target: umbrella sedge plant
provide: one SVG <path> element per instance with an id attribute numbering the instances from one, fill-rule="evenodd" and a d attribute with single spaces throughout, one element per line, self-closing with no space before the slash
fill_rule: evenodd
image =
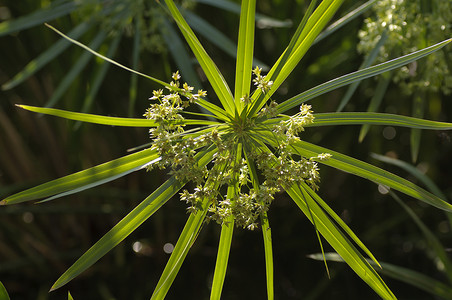
<path id="1" fill-rule="evenodd" d="M 179 72 L 173 72 L 172 81 L 168 83 L 131 69 L 101 55 L 53 28 L 58 33 L 79 46 L 111 63 L 158 83 L 163 87 L 154 91 L 144 118 L 128 118 L 110 117 L 22 105 L 17 106 L 30 111 L 95 124 L 149 128 L 152 142 L 148 148 L 82 171 L 54 180 L 7 197 L 1 201 L 2 206 L 33 200 L 49 201 L 90 188 L 142 169 L 164 168 L 169 171 L 170 178 L 148 196 L 88 250 L 54 283 L 51 290 L 59 289 L 87 269 L 123 240 L 175 195 L 187 203 L 188 219 L 150 299 L 164 299 L 191 247 L 205 222 L 217 223 L 221 228 L 217 257 L 211 291 L 211 299 L 220 299 L 226 274 L 231 243 L 234 230 L 261 230 L 265 253 L 266 275 L 268 299 L 274 299 L 271 221 L 267 215 L 273 201 L 277 201 L 278 193 L 285 191 L 310 222 L 317 233 L 322 250 L 322 237 L 368 286 L 384 299 L 397 298 L 376 271 L 381 267 L 374 256 L 351 230 L 317 193 L 319 182 L 319 164 L 330 166 L 388 187 L 448 212 L 452 211 L 452 205 L 403 178 L 367 163 L 303 140 L 301 134 L 305 129 L 320 126 L 359 125 L 386 125 L 435 130 L 451 130 L 452 124 L 391 114 L 354 112 L 316 113 L 306 102 L 335 89 L 400 67 L 436 51 L 450 43 L 450 39 L 401 57 L 336 78 L 285 100 L 276 99 L 272 96 L 297 65 L 342 4 L 342 0 L 312 1 L 287 47 L 267 74 L 263 74 L 261 68 L 253 65 L 253 56 L 256 0 L 243 0 L 241 6 L 235 80 L 233 92 L 217 67 L 197 38 L 172 0 L 165 0 L 164 8 L 174 19 L 204 72 L 215 95 L 209 95 L 203 90 L 194 91 L 188 83 L 182 83 Z M 198 106 L 210 114 L 193 112 L 189 107 Z M 287 113 L 297 106 L 299 111 L 292 115 Z M 193 182 L 194 189 L 190 190 L 185 185 Z M 207 101 L 208 97 L 219 101 Z"/>

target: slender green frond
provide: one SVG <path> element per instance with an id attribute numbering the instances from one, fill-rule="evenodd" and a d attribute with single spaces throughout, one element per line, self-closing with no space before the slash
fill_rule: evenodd
<path id="1" fill-rule="evenodd" d="M 356 81 L 362 80 L 397 68 L 419 59 L 436 51 L 442 48 L 451 42 L 452 42 L 452 39 L 449 39 L 412 53 L 389 61 L 381 64 L 345 75 L 332 80 L 310 89 L 283 102 L 277 107 L 278 113 L 282 113 L 301 104 L 302 103 L 310 100 L 318 96 L 352 83 Z"/>
<path id="2" fill-rule="evenodd" d="M 142 118 L 126 118 L 118 117 L 102 116 L 98 115 L 74 112 L 51 108 L 47 108 L 37 107 L 25 105 L 17 105 L 17 106 L 27 110 L 43 114 L 61 117 L 66 119 L 96 124 L 112 126 L 135 127 L 145 127 L 149 128 L 158 126 L 155 121 Z M 217 125 L 220 123 L 213 121 L 205 120 L 187 119 L 183 119 L 185 120 L 176 121 L 177 124 L 186 125 Z"/>
<path id="3" fill-rule="evenodd" d="M 157 83 L 166 87 L 170 87 L 171 86 L 167 83 L 158 79 L 145 74 L 134 70 L 119 63 L 93 50 L 89 47 L 71 38 L 59 31 L 55 28 L 52 26 L 48 24 L 45 25 L 47 26 L 58 34 L 65 38 L 76 45 L 84 49 L 94 55 L 123 69 L 133 73 L 151 80 Z"/>
<path id="4" fill-rule="evenodd" d="M 84 271 L 106 254 L 135 230 L 177 192 L 184 186 L 185 182 L 181 182 L 171 177 L 148 197 L 144 200 L 87 251 L 56 281 L 51 290 L 57 289 L 64 285 Z M 215 147 L 211 147 L 198 153 L 196 157 L 200 166 L 204 166 L 211 161 L 213 155 L 216 149 Z"/>
<path id="5" fill-rule="evenodd" d="M 220 238 L 213 280 L 210 298 L 212 300 L 220 300 L 228 263 L 230 250 L 234 228 L 234 217 L 231 213 L 223 223 Z M 236 173 L 233 181 L 234 183 L 229 185 L 227 191 L 227 199 L 235 199 L 239 191 L 239 185 L 238 176 Z M 238 142 L 237 147 L 237 152 L 233 165 L 239 164 L 242 158 L 242 144 Z"/>
<path id="6" fill-rule="evenodd" d="M 77 260 L 52 286 L 51 291 L 55 290 L 66 284 L 91 266 L 128 236 L 154 213 L 174 195 L 178 191 L 182 188 L 185 183 L 178 182 L 173 176 L 164 183 L 127 215 Z"/>
<path id="7" fill-rule="evenodd" d="M 208 199 L 203 199 L 202 210 L 196 212 L 191 214 L 184 228 L 168 261 L 157 285 L 150 300 L 162 300 L 164 299 L 178 272 L 188 252 L 198 235 L 208 210 Z"/>
<path id="8" fill-rule="evenodd" d="M 249 113 L 252 117 L 259 109 L 263 107 L 266 102 L 279 87 L 298 64 L 304 55 L 308 50 L 314 41 L 314 40 L 339 8 L 343 1 L 344 0 L 323 0 L 308 19 L 305 26 L 301 23 L 287 48 L 272 68 L 267 75 L 268 79 L 273 81 L 272 88 L 264 95 L 258 90 L 253 95 L 254 103 Z M 283 110 L 279 110 L 279 112 L 283 112 Z"/>
<path id="9" fill-rule="evenodd" d="M 384 262 L 381 262 L 382 268 L 378 270 L 381 274 L 397 280 L 401 281 L 418 288 L 423 290 L 433 295 L 435 295 L 444 299 L 451 299 L 452 291 L 452 287 L 445 284 L 439 281 L 416 271 Z M 344 262 L 344 260 L 336 253 L 327 253 L 326 257 L 329 261 Z M 318 254 L 312 254 L 308 256 L 311 258 L 317 260 L 323 259 L 320 253 Z M 370 265 L 374 262 L 369 261 Z"/>
<path id="10" fill-rule="evenodd" d="M 268 300 L 274 300 L 274 274 L 273 253 L 272 240 L 271 229 L 267 213 L 265 211 L 260 217 L 264 244 L 264 248 L 266 268 L 267 296 Z M 250 178 L 254 189 L 258 190 L 260 186 L 259 183 L 257 169 L 255 165 L 254 161 L 249 158 L 249 154 L 247 154 L 250 149 L 246 149 L 246 144 L 244 154 L 250 173 Z"/>
<path id="11" fill-rule="evenodd" d="M 178 25 L 187 42 L 195 55 L 202 68 L 226 112 L 230 115 L 234 115 L 234 106 L 232 94 L 226 82 L 221 73 L 215 64 L 202 46 L 197 38 L 181 14 L 172 0 L 164 0 L 171 14 Z"/>
<path id="12" fill-rule="evenodd" d="M 211 293 L 210 298 L 211 300 L 216 299 L 218 300 L 221 299 L 221 294 L 225 278 L 228 262 L 232 239 L 234 228 L 234 219 L 232 214 L 225 222 L 222 226 L 219 245 L 218 247 L 217 256 L 214 275 L 212 283 Z M 233 186 L 231 189 L 234 190 Z M 229 193 L 230 188 L 227 192 Z"/>
<path id="13" fill-rule="evenodd" d="M 230 39 L 221 31 L 194 13 L 187 10 L 184 10 L 183 14 L 188 24 L 192 27 L 194 31 L 198 33 L 210 42 L 218 47 L 233 58 L 236 58 L 237 54 L 237 45 Z M 264 71 L 268 71 L 269 67 L 261 61 L 253 57 L 253 66 L 257 66 L 261 67 Z M 240 6 L 239 9 L 240 12 Z"/>
<path id="14" fill-rule="evenodd" d="M 341 231 L 336 226 L 322 209 L 309 195 L 304 189 L 301 189 L 294 184 L 290 189 L 286 190 L 290 196 L 310 221 L 316 224 L 317 229 L 328 242 L 356 273 L 364 281 L 377 293 L 384 299 L 396 299 L 395 295 L 394 295 L 384 282 L 375 270 Z"/>
<path id="15" fill-rule="evenodd" d="M 255 12 L 256 0 L 243 0 L 241 4 L 241 9 L 238 41 L 236 67 L 235 82 L 235 91 L 234 95 L 235 101 L 235 106 L 239 114 L 241 113 L 243 105 L 241 98 L 250 94 L 250 86 L 252 71 L 252 67 L 254 48 L 254 38 L 255 16 Z"/>
<path id="16" fill-rule="evenodd" d="M 452 123 L 434 121 L 416 118 L 400 115 L 382 113 L 362 112 L 336 112 L 332 113 L 314 113 L 315 121 L 311 124 L 305 126 L 308 127 L 332 126 L 347 125 L 364 125 L 362 124 L 373 125 L 392 126 L 436 130 L 452 130 Z M 287 118 L 288 117 L 282 117 L 280 118 L 270 119 L 264 122 L 267 126 L 275 125 L 278 123 Z"/>
<path id="17" fill-rule="evenodd" d="M 189 54 L 183 41 L 178 33 L 177 29 L 170 21 L 165 18 L 162 18 L 162 26 L 160 26 L 160 32 L 180 72 L 183 80 L 189 83 L 196 90 L 202 88 L 192 62 L 192 59 Z"/>
<path id="18" fill-rule="evenodd" d="M 261 224 L 263 236 L 266 268 L 267 295 L 268 300 L 274 300 L 274 268 L 273 259 L 272 242 L 271 229 L 266 211 L 261 217 Z"/>
<path id="19" fill-rule="evenodd" d="M 452 212 L 452 205 L 405 179 L 372 165 L 331 150 L 309 143 L 302 141 L 298 141 L 293 146 L 295 153 L 308 157 L 316 156 L 322 153 L 328 153 L 333 156 L 327 160 L 321 162 L 321 163 L 335 168 L 339 170 L 353 174 L 397 190 L 428 204 L 449 212 Z"/>
<path id="20" fill-rule="evenodd" d="M 36 200 L 68 192 L 77 189 L 94 186 L 126 175 L 143 167 L 159 158 L 157 151 L 152 149 L 147 149 L 136 153 L 125 156 L 91 168 L 54 180 L 29 189 L 10 196 L 1 201 L 0 204 L 6 205 L 19 203 L 32 200 Z"/>
<path id="21" fill-rule="evenodd" d="M 55 43 L 48 49 L 27 64 L 24 69 L 14 76 L 11 80 L 7 82 L 2 85 L 2 90 L 8 90 L 14 88 L 32 75 L 39 70 L 44 66 L 54 59 L 71 45 L 69 41 L 63 38 L 62 38 L 57 42 Z M 68 36 L 74 39 L 78 38 L 88 30 L 93 24 L 89 22 L 83 22 L 68 33 Z"/>
<path id="22" fill-rule="evenodd" d="M 7 21 L 0 23 L 0 37 L 5 35 L 26 29 L 58 18 L 62 16 L 67 15 L 76 9 L 80 4 L 80 2 L 74 1 L 55 1 L 50 6 L 36 11 L 30 14 L 11 21 Z"/>
<path id="23" fill-rule="evenodd" d="M 301 183 L 302 188 L 311 196 L 311 198 L 315 200 L 322 208 L 336 223 L 353 241 L 357 246 L 363 250 L 365 254 L 371 258 L 378 266 L 380 266 L 378 262 L 374 256 L 370 251 L 343 220 L 338 216 L 324 200 L 320 197 L 305 183 Z"/>

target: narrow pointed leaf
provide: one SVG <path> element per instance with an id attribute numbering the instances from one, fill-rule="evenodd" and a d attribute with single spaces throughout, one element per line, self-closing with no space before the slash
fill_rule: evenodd
<path id="1" fill-rule="evenodd" d="M 389 61 L 381 64 L 345 75 L 332 80 L 310 89 L 287 100 L 278 105 L 277 110 L 280 114 L 284 112 L 318 96 L 341 87 L 352 83 L 361 80 L 398 68 L 411 62 L 417 60 L 442 48 L 451 42 L 452 42 L 452 39 L 449 39 L 412 53 Z"/>
<path id="2" fill-rule="evenodd" d="M 151 298 L 151 300 L 162 300 L 164 299 L 178 272 L 190 249 L 197 237 L 205 218 L 208 208 L 207 197 L 203 202 L 203 210 L 191 214 L 184 228 L 168 261 L 157 285 Z"/>
<path id="3" fill-rule="evenodd" d="M 74 44 L 84 49 L 94 55 L 104 60 L 121 68 L 125 70 L 146 78 L 166 87 L 171 88 L 171 86 L 167 83 L 158 79 L 137 71 L 123 65 L 99 53 L 87 46 L 71 38 L 58 30 L 52 26 L 48 24 L 45 25 L 55 32 Z"/>
<path id="4" fill-rule="evenodd" d="M 343 125 L 361 125 L 365 124 L 372 125 L 393 126 L 423 129 L 434 130 L 452 130 L 452 123 L 434 121 L 416 118 L 400 115 L 382 113 L 360 112 L 343 112 L 339 113 L 314 113 L 315 118 L 314 123 L 306 127 L 334 126 Z M 269 120 L 268 124 L 273 123 Z"/>
<path id="5" fill-rule="evenodd" d="M 260 218 L 261 222 L 264 245 L 264 251 L 266 267 L 267 298 L 269 300 L 274 300 L 274 273 L 273 254 L 272 241 L 271 228 L 269 222 L 268 216 L 265 211 Z M 245 148 L 244 154 L 250 173 L 250 178 L 254 189 L 257 191 L 260 187 L 258 177 L 257 169 L 253 160 L 251 160 Z"/>
<path id="6" fill-rule="evenodd" d="M 62 110 L 51 108 L 47 108 L 37 107 L 25 105 L 17 105 L 17 106 L 27 110 L 43 114 L 55 116 L 60 117 L 71 120 L 79 121 L 96 124 L 103 125 L 115 126 L 132 127 L 156 127 L 157 125 L 153 120 L 149 120 L 144 118 L 126 118 L 118 117 L 102 116 L 98 115 L 74 112 Z M 185 120 L 178 121 L 175 123 L 186 125 L 216 125 L 220 123 L 214 121 L 204 120 L 187 119 Z"/>
<path id="7" fill-rule="evenodd" d="M 274 300 L 274 272 L 273 257 L 272 244 L 271 229 L 266 211 L 261 218 L 261 222 L 263 237 L 266 268 L 267 295 L 267 300 Z"/>
<path id="8" fill-rule="evenodd" d="M 232 215 L 231 215 L 222 226 L 219 245 L 218 247 L 217 256 L 214 275 L 212 283 L 212 286 L 210 298 L 211 300 L 216 299 L 218 300 L 221 299 L 221 294 L 225 278 L 228 262 L 232 239 L 234 228 L 234 219 Z"/>
<path id="9" fill-rule="evenodd" d="M 136 153 L 128 155 L 94 167 L 51 181 L 29 189 L 10 196 L 1 201 L 0 204 L 12 204 L 49 197 L 87 186 L 95 182 L 104 181 L 110 178 L 116 178 L 120 175 L 125 175 L 141 168 L 159 157 L 157 151 L 152 149 L 147 149 Z"/>
<path id="10" fill-rule="evenodd" d="M 329 153 L 333 156 L 329 159 L 321 162 L 321 163 L 335 168 L 364 178 L 389 187 L 404 193 L 428 204 L 449 212 L 452 212 L 452 205 L 405 179 L 372 165 L 331 150 L 309 143 L 302 141 L 298 141 L 293 146 L 295 153 L 307 157 L 317 156 L 318 154 L 325 153 Z"/>
<path id="11" fill-rule="evenodd" d="M 263 107 L 265 103 L 284 81 L 298 64 L 310 47 L 318 35 L 339 8 L 343 2 L 343 0 L 323 0 L 308 19 L 305 26 L 298 27 L 302 29 L 300 33 L 296 32 L 288 47 L 281 56 L 269 72 L 267 76 L 269 80 L 273 81 L 272 88 L 263 96 L 259 91 L 253 95 L 254 102 L 249 115 L 254 115 L 259 109 Z M 279 112 L 283 112 L 285 110 L 279 110 Z"/>
<path id="12" fill-rule="evenodd" d="M 183 187 L 184 183 L 178 182 L 173 176 L 163 184 L 144 200 L 118 223 L 87 251 L 64 273 L 60 277 L 52 286 L 51 291 L 58 289 L 76 277 L 91 266 L 128 236 L 154 213 L 179 190 Z"/>
<path id="13" fill-rule="evenodd" d="M 185 182 L 181 182 L 175 179 L 175 177 L 171 177 L 136 207 L 86 252 L 56 281 L 51 290 L 57 289 L 64 285 L 84 271 L 92 265 L 112 249 L 129 235 L 145 221 L 165 203 L 177 192 L 184 186 Z M 215 147 L 211 147 L 197 154 L 196 157 L 200 166 L 205 166 L 212 158 L 215 151 Z"/>
<path id="14" fill-rule="evenodd" d="M 231 214 L 223 221 L 218 249 L 212 286 L 210 298 L 212 300 L 216 299 L 220 300 L 226 273 L 229 257 L 230 250 L 234 228 L 234 216 Z M 227 191 L 227 199 L 236 199 L 237 195 L 239 192 L 239 183 L 238 176 L 236 173 L 232 179 L 234 183 L 229 185 Z M 242 144 L 238 142 L 235 158 L 230 167 L 239 164 L 242 158 Z"/>
<path id="15" fill-rule="evenodd" d="M 164 0 L 171 14 L 178 25 L 187 42 L 195 55 L 214 90 L 225 110 L 229 115 L 233 115 L 234 111 L 233 98 L 232 94 L 226 82 L 221 73 L 215 64 L 202 46 L 197 38 L 181 14 L 172 0 Z"/>
<path id="16" fill-rule="evenodd" d="M 306 183 L 302 182 L 301 185 L 304 190 L 310 195 L 312 199 L 314 199 L 319 206 L 327 213 L 329 217 L 333 219 L 336 223 L 353 241 L 357 246 L 363 250 L 365 254 L 369 257 L 379 266 L 380 266 L 378 262 L 374 256 L 370 251 L 343 220 L 332 210 L 330 206 L 309 187 Z"/>
<path id="17" fill-rule="evenodd" d="M 236 58 L 237 54 L 237 45 L 230 39 L 221 31 L 194 13 L 187 10 L 184 10 L 183 14 L 188 24 L 192 27 L 194 31 L 198 33 L 210 42 L 218 47 L 233 58 Z M 269 67 L 261 61 L 253 57 L 253 66 L 259 65 L 264 71 L 268 71 Z M 240 6 L 239 9 L 240 12 Z"/>
<path id="18" fill-rule="evenodd" d="M 317 229 L 328 242 L 344 260 L 355 272 L 364 281 L 376 292 L 384 299 L 397 299 L 375 270 L 341 231 L 336 226 L 329 218 L 313 199 L 309 196 L 307 192 L 294 185 L 286 191 L 289 195 L 299 207 L 310 221 L 316 224 Z M 304 200 L 309 201 L 309 205 Z"/>
<path id="19" fill-rule="evenodd" d="M 256 0 L 243 0 L 241 4 L 241 9 L 238 41 L 236 67 L 235 82 L 235 94 L 234 92 L 235 103 L 238 113 L 241 112 L 243 104 L 241 98 L 250 93 L 250 86 L 253 63 L 254 42 L 255 12 Z"/>
<path id="20" fill-rule="evenodd" d="M 174 27 L 166 18 L 162 18 L 162 26 L 160 26 L 160 32 L 163 37 L 168 48 L 173 58 L 181 73 L 182 79 L 190 84 L 190 86 L 193 86 L 195 90 L 203 88 L 194 69 L 191 58 L 182 39 Z"/>

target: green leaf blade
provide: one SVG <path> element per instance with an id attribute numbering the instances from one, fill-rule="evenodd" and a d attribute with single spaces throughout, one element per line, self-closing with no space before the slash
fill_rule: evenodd
<path id="1" fill-rule="evenodd" d="M 365 112 L 336 112 L 334 113 L 314 113 L 315 120 L 313 121 L 315 122 L 305 127 L 337 126 L 344 125 L 369 125 L 392 126 L 412 128 L 434 130 L 452 130 L 452 123 L 435 121 L 422 119 L 400 115 L 383 113 Z M 273 121 L 269 120 L 268 124 L 272 124 Z"/>
<path id="2" fill-rule="evenodd" d="M 202 46 L 192 30 L 189 26 L 172 0 L 164 0 L 170 12 L 177 24 L 190 47 L 191 48 L 214 90 L 225 110 L 230 115 L 234 115 L 234 103 L 232 94 L 223 76 L 215 64 Z"/>
<path id="3" fill-rule="evenodd" d="M 10 196 L 0 202 L 1 205 L 14 204 L 49 197 L 92 185 L 93 183 L 105 181 L 112 178 L 116 179 L 119 176 L 123 176 L 132 172 L 140 169 L 158 159 L 159 156 L 156 150 L 151 149 L 147 149 L 136 153 L 128 155 L 94 167 L 51 181 L 29 189 Z"/>
<path id="4" fill-rule="evenodd" d="M 254 48 L 255 13 L 256 2 L 255 0 L 244 0 L 242 2 L 240 18 L 236 65 L 235 90 L 234 96 L 235 98 L 235 105 L 239 113 L 241 112 L 243 105 L 241 98 L 250 94 L 250 84 L 251 80 Z"/>
<path id="5" fill-rule="evenodd" d="M 234 229 L 234 219 L 231 215 L 222 226 L 219 245 L 218 247 L 217 256 L 214 275 L 212 283 L 211 293 L 210 298 L 212 300 L 217 299 L 217 300 L 221 299 L 221 294 L 226 274 L 233 233 Z"/>
<path id="6" fill-rule="evenodd" d="M 387 286 L 375 270 L 340 230 L 336 226 L 323 211 L 318 205 L 307 193 L 307 192 L 293 184 L 293 186 L 287 190 L 288 194 L 311 222 L 316 225 L 317 229 L 328 242 L 354 271 L 364 281 L 376 292 L 384 299 L 396 299 L 395 295 L 392 292 Z"/>
<path id="7" fill-rule="evenodd" d="M 173 177 L 164 183 L 127 215 L 77 260 L 67 271 L 62 274 L 52 287 L 51 291 L 55 290 L 63 286 L 76 277 L 91 266 L 133 232 L 137 228 L 174 195 L 178 191 L 183 187 L 184 183 L 179 182 Z"/>
<path id="8" fill-rule="evenodd" d="M 34 112 L 64 118 L 70 120 L 78 121 L 102 125 L 114 126 L 131 127 L 146 127 L 144 128 L 156 127 L 157 125 L 153 120 L 149 120 L 144 118 L 131 118 L 113 117 L 67 111 L 58 109 L 37 107 L 25 105 L 17 105 L 18 107 Z M 187 119 L 185 120 L 177 121 L 178 124 L 187 125 L 218 125 L 219 123 L 214 121 L 204 120 Z"/>
<path id="9" fill-rule="evenodd" d="M 203 202 L 203 210 L 191 214 L 183 230 L 180 235 L 175 247 L 168 261 L 151 298 L 151 300 L 163 300 L 165 297 L 190 249 L 197 237 L 207 213 L 208 208 L 207 197 Z"/>
<path id="10" fill-rule="evenodd" d="M 340 153 L 315 145 L 302 141 L 298 141 L 293 147 L 295 153 L 308 157 L 316 156 L 322 153 L 329 153 L 333 156 L 327 160 L 321 162 L 322 164 L 330 166 L 342 171 L 350 173 L 369 180 L 389 187 L 404 193 L 410 196 L 440 209 L 450 212 L 452 212 L 452 205 L 409 181 L 382 169 Z"/>
<path id="11" fill-rule="evenodd" d="M 452 42 L 452 38 L 404 56 L 391 60 L 387 62 L 358 71 L 342 76 L 317 86 L 295 96 L 281 103 L 277 108 L 278 113 L 282 113 L 316 97 L 338 88 L 352 83 L 361 80 L 372 77 L 379 74 L 398 68 L 411 62 L 419 59 L 427 55 L 439 50 L 448 44 Z"/>

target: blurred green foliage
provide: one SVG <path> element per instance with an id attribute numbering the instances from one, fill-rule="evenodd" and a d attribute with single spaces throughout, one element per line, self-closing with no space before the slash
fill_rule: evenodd
<path id="1" fill-rule="evenodd" d="M 69 196 L 63 202 L 40 205 L 27 204 L 0 208 L 0 277 L 12 299 L 60 299 L 68 296 L 65 290 L 48 293 L 48 289 L 63 271 L 122 217 L 127 210 L 164 181 L 163 175 L 155 171 L 152 177 L 135 174 L 75 196 Z M 147 131 L 143 129 L 106 128 L 93 125 L 79 125 L 62 119 L 44 118 L 16 109 L 14 103 L 45 106 L 69 71 L 80 62 L 83 51 L 70 45 L 67 50 L 15 87 L 1 92 L 0 109 L 0 195 L 6 195 L 40 183 L 124 155 L 124 150 L 147 142 Z M 441 265 L 436 264 L 435 255 L 413 221 L 392 198 L 379 192 L 375 185 L 324 167 L 322 171 L 323 184 L 320 190 L 325 199 L 332 199 L 331 205 L 382 261 L 391 262 L 445 280 Z M 167 243 L 174 244 L 185 220 L 185 204 L 176 200 L 168 202 L 156 215 L 89 270 L 68 285 L 75 299 L 142 299 L 150 296 L 168 257 L 162 247 Z M 273 236 L 275 263 L 276 293 L 283 299 L 375 299 L 375 295 L 353 272 L 339 264 L 330 264 L 331 279 L 327 278 L 321 263 L 307 259 L 306 255 L 320 251 L 311 225 L 295 210 L 285 195 L 281 195 L 270 211 L 274 223 Z M 84 107 L 94 113 L 121 116 L 140 116 L 148 104 L 147 100 L 155 86 L 139 79 L 132 79 L 129 73 L 110 67 L 105 72 L 105 62 L 91 58 L 62 94 L 57 107 L 79 111 Z M 159 78 L 170 78 L 170 72 L 176 64 L 156 31 L 158 26 L 143 22 L 137 25 L 131 21 L 136 13 L 148 21 L 152 12 L 123 1 L 132 8 L 94 26 L 80 40 L 87 44 L 96 39 L 102 28 L 110 28 L 102 39 L 109 42 L 98 50 L 106 55 L 116 36 L 123 34 L 114 54 L 115 59 Z M 324 81 L 358 69 L 363 59 L 356 49 L 365 17 L 375 17 L 369 11 L 366 16 L 355 20 L 326 40 L 319 42 L 280 90 L 281 96 L 291 96 Z M 367 161 L 378 162 L 369 157 L 370 151 L 405 160 L 410 161 L 410 131 L 405 129 L 371 127 L 367 138 L 358 146 L 359 127 L 342 128 L 306 130 L 306 138 L 313 142 Z M 260 232 L 239 232 L 233 241 L 224 299 L 264 299 L 265 274 Z M 200 234 L 167 299 L 205 299 L 213 272 L 219 228 L 212 226 Z M 39 25 L 2 35 L 0 53 L 0 84 L 8 83 L 28 63 L 59 41 L 58 37 L 44 26 Z M 452 199 L 452 135 L 446 132 L 423 134 L 416 167 L 433 179 L 448 199 Z M 267 64 L 282 51 L 289 41 L 294 28 L 259 28 L 256 33 L 256 57 Z M 227 10 L 199 3 L 188 7 L 234 41 L 239 17 Z M 407 201 L 411 208 L 427 225 L 444 245 L 452 245 L 451 225 L 442 214 L 417 202 Z M 309 3 L 305 1 L 265 1 L 258 1 L 258 11 L 277 19 L 299 21 Z M 72 1 L 5 1 L 0 6 L 0 20 L 5 21 L 21 17 L 55 4 L 61 4 L 70 10 Z M 85 10 L 75 10 L 50 22 L 64 32 L 70 32 L 78 25 L 97 21 L 87 17 L 104 9 L 99 3 L 88 1 Z M 451 121 L 452 104 L 446 90 L 437 89 L 426 97 L 426 114 L 430 119 Z M 398 85 L 389 84 L 380 111 L 411 114 L 411 97 L 401 95 Z M 361 84 L 346 108 L 365 111 L 374 91 L 374 81 L 368 80 Z M 225 72 L 228 82 L 233 82 L 233 59 L 202 38 L 210 54 Z M 315 111 L 335 111 L 345 92 L 345 88 L 323 96 L 314 106 Z M 389 283 L 401 298 L 430 299 L 431 295 L 407 285 L 388 279 Z M 134 44 L 137 39 L 134 26 L 138 26 L 142 41 L 138 62 Z M 103 72 L 105 76 L 96 93 L 91 93 L 96 77 Z M 342 13 L 366 1 L 346 1 Z M 130 90 L 132 80 L 137 80 L 134 96 Z M 405 177 L 419 184 L 418 180 L 407 172 Z M 372 215 L 361 215 L 362 210 L 372 210 Z M 152 2 L 136 1 L 145 6 Z M 400 171 L 395 165 L 388 170 Z M 444 54 L 450 56 L 450 45 Z M 129 104 L 135 96 L 137 103 Z M 113 30 L 121 25 L 124 30 Z M 451 256 L 450 247 L 445 252 Z"/>

